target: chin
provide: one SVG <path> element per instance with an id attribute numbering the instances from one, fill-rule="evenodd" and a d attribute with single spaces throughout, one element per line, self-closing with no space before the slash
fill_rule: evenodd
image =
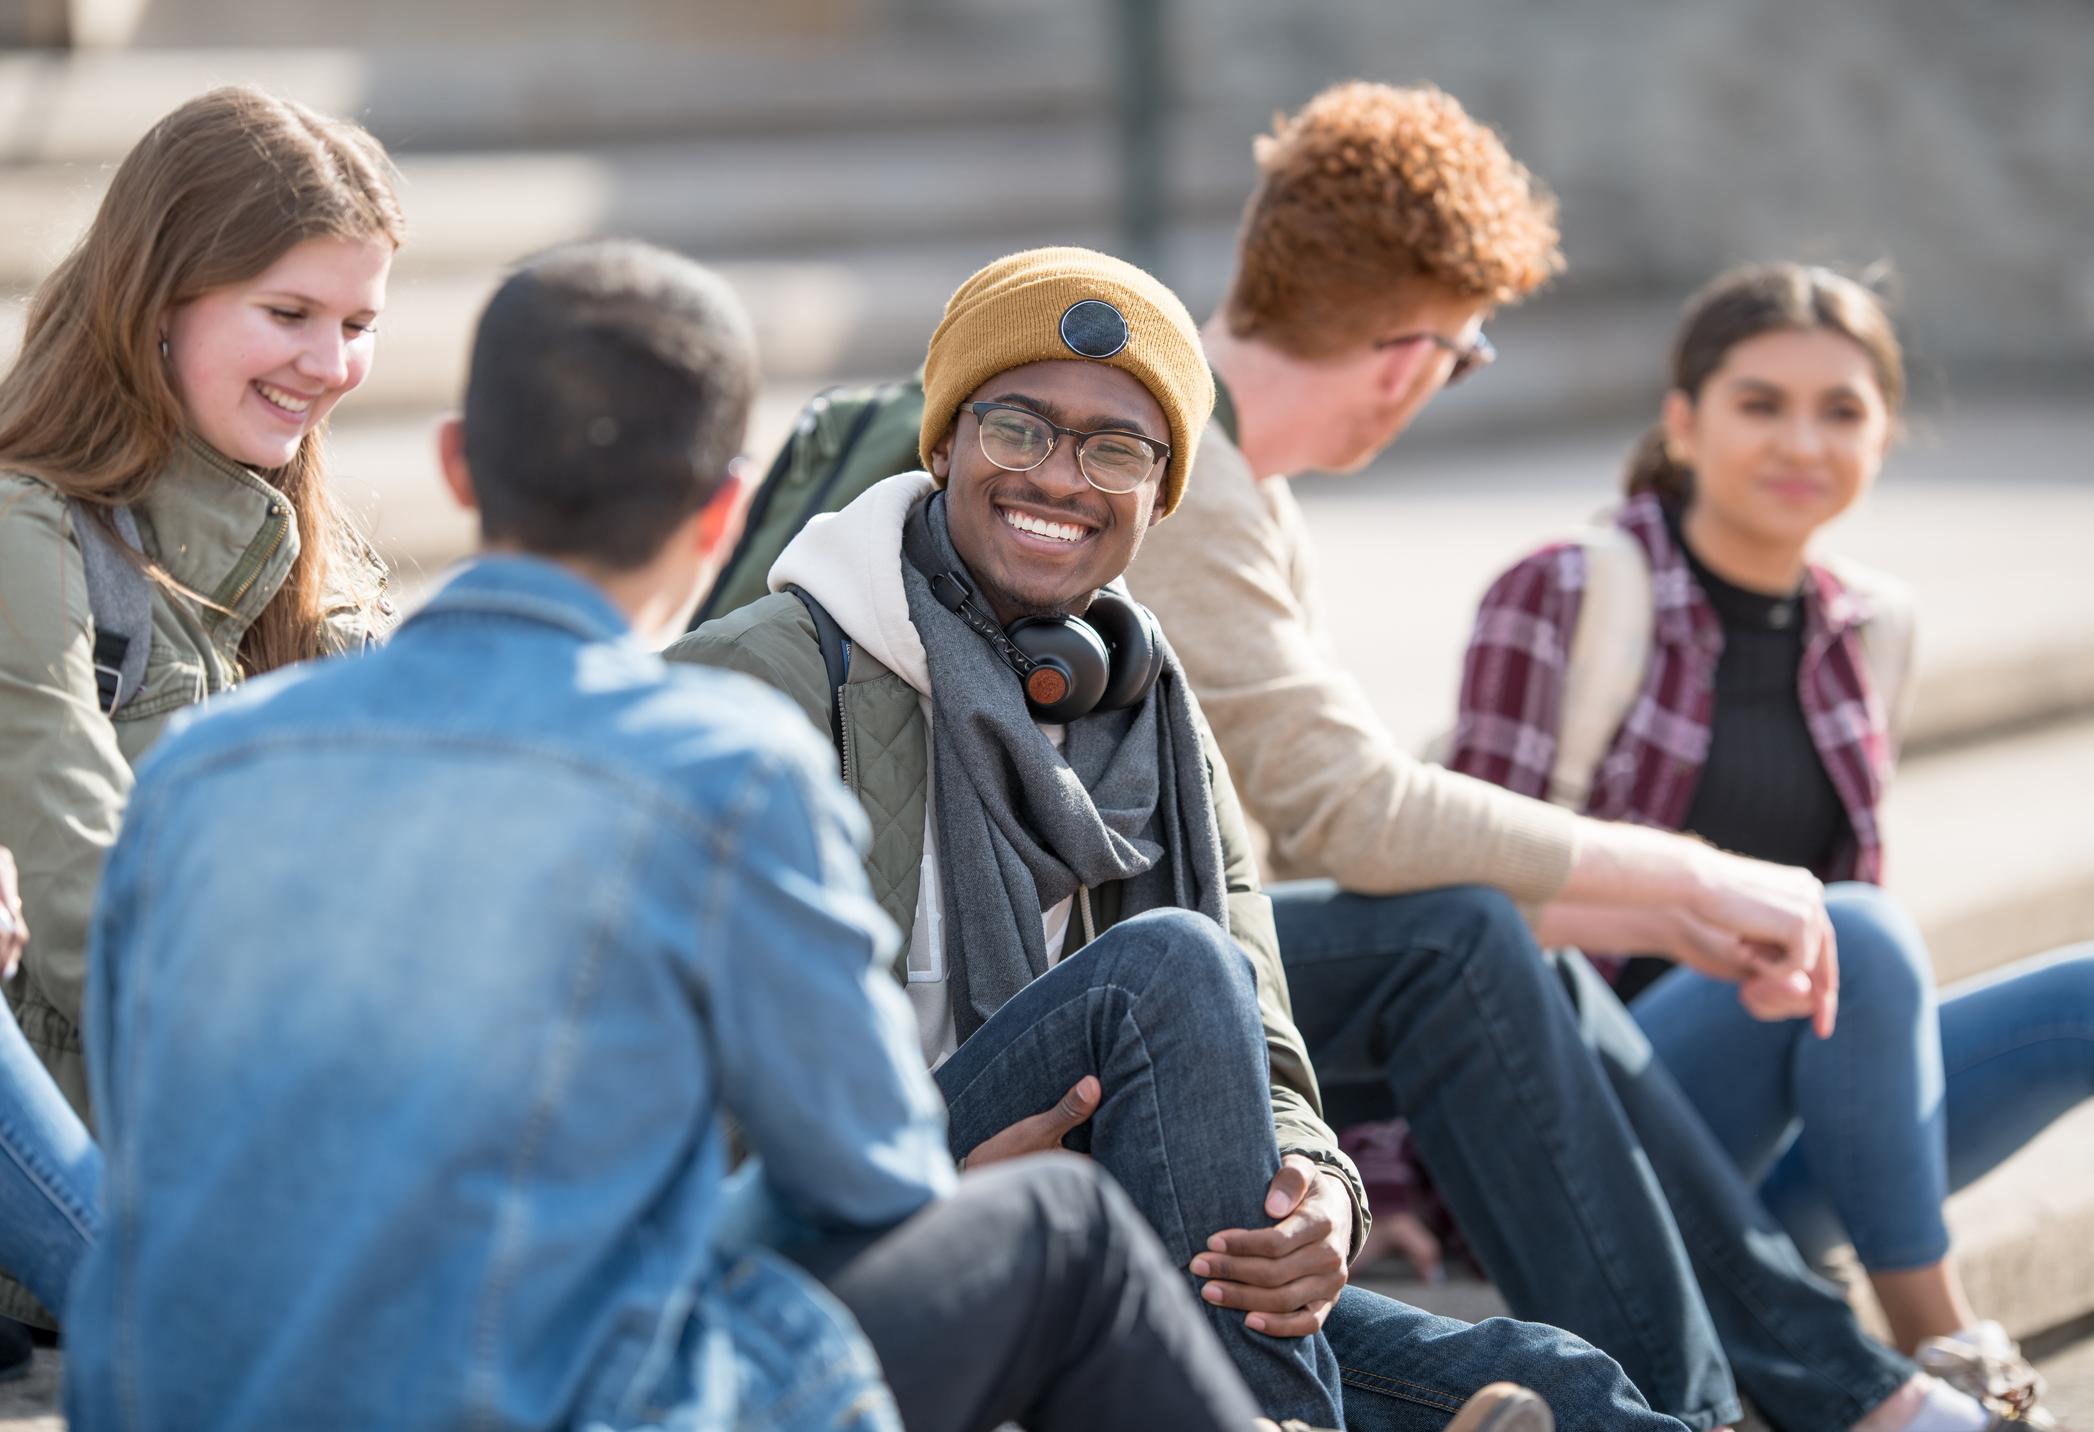
<path id="1" fill-rule="evenodd" d="M 226 452 L 227 456 L 248 467 L 259 470 L 274 470 L 286 466 L 295 458 L 303 440 L 302 435 L 299 439 L 288 442 L 277 440 L 257 440 L 241 444 Z"/>

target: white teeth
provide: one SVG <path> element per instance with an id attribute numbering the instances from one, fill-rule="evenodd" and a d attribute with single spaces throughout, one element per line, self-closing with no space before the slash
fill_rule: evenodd
<path id="1" fill-rule="evenodd" d="M 257 383 L 256 386 L 263 396 L 272 403 L 293 413 L 304 413 L 311 405 L 312 399 L 298 397 L 286 391 L 265 383 Z"/>
<path id="2" fill-rule="evenodd" d="M 1018 530 L 1060 541 L 1074 543 L 1082 540 L 1087 535 L 1085 529 L 1072 524 L 1053 523 L 1018 511 L 1003 508 L 1003 515 L 1007 523 Z"/>

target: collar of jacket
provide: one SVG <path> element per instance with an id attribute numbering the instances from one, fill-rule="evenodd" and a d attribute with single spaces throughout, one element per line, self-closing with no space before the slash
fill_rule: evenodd
<path id="1" fill-rule="evenodd" d="M 1704 646 L 1717 651 L 1722 647 L 1721 621 L 1697 583 L 1684 556 L 1672 538 L 1659 496 L 1644 492 L 1624 502 L 1615 515 L 1615 523 L 1633 535 L 1645 551 L 1652 575 L 1655 639 L 1668 646 Z M 1829 640 L 1868 620 L 1873 610 L 1865 595 L 1844 584 L 1828 567 L 1809 562 L 1803 592 L 1806 641 Z"/>
<path id="2" fill-rule="evenodd" d="M 457 568 L 441 587 L 399 630 L 402 637 L 430 620 L 457 614 L 506 617 L 553 626 L 588 641 L 619 641 L 632 635 L 628 621 L 604 591 L 549 560 L 526 555 L 494 554 L 476 557 Z"/>
<path id="3" fill-rule="evenodd" d="M 175 581 L 226 611 L 243 630 L 278 591 L 299 551 L 298 523 L 287 498 L 255 473 L 190 436 L 185 436 L 133 512 L 139 518 L 147 551 Z"/>

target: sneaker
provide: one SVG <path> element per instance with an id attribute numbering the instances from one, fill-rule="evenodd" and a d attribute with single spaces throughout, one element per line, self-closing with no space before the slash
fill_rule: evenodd
<path id="1" fill-rule="evenodd" d="M 1549 1408 L 1537 1394 L 1511 1383 L 1496 1383 L 1486 1387 L 1470 1398 L 1445 1432 L 1554 1432 L 1555 1424 Z"/>
<path id="2" fill-rule="evenodd" d="M 1987 1320 L 1957 1335 L 1926 1340 L 1918 1349 L 1914 1359 L 1923 1370 L 1977 1400 L 1996 1413 L 2002 1427 L 2024 1427 L 2044 1432 L 2062 1432 L 2056 1419 L 2039 1404 L 2046 1387 L 2044 1381 L 1997 1322 Z"/>

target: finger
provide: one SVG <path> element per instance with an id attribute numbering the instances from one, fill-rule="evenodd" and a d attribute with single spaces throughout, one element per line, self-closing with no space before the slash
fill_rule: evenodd
<path id="1" fill-rule="evenodd" d="M 1096 1111 L 1102 1096 L 1102 1085 L 1095 1076 L 1085 1075 L 1065 1093 L 1052 1110 L 1039 1117 L 1049 1119 L 1058 1130 L 1057 1138 L 1081 1125 Z"/>
<path id="2" fill-rule="evenodd" d="M 1314 1166 L 1293 1156 L 1286 1157 L 1270 1184 L 1263 1208 L 1268 1216 L 1277 1220 L 1286 1218 L 1296 1210 L 1313 1186 L 1315 1175 Z"/>
<path id="3" fill-rule="evenodd" d="M 1322 1329 L 1332 1304 L 1322 1302 L 1292 1313 L 1279 1315 L 1253 1313 L 1246 1316 L 1246 1326 L 1251 1330 L 1274 1338 L 1295 1338 L 1309 1336 Z"/>
<path id="4" fill-rule="evenodd" d="M 1213 1253 L 1264 1259 L 1279 1258 L 1328 1238 L 1335 1227 L 1329 1215 L 1312 1209 L 1298 1213 L 1266 1229 L 1244 1229 L 1222 1230 L 1209 1239 L 1208 1250 Z"/>
<path id="5" fill-rule="evenodd" d="M 1303 1278 L 1333 1277 L 1344 1271 L 1344 1257 L 1329 1242 L 1320 1242 L 1277 1258 L 1250 1258 L 1203 1252 L 1191 1260 L 1190 1269 L 1195 1276 L 1265 1288 L 1278 1288 Z"/>
<path id="6" fill-rule="evenodd" d="M 1816 1003 L 1813 1019 L 1815 1033 L 1821 1039 L 1830 1038 L 1836 1025 L 1839 995 L 1839 967 L 1836 935 L 1828 917 L 1821 908 L 1818 918 L 1820 946 L 1813 972 L 1813 980 Z"/>
<path id="7" fill-rule="evenodd" d="M 1299 1311 L 1313 1302 L 1334 1298 L 1342 1285 L 1342 1280 L 1326 1276 L 1296 1279 L 1274 1288 L 1214 1280 L 1201 1285 L 1201 1297 L 1209 1305 L 1242 1311 L 1272 1314 L 1287 1314 Z"/>

